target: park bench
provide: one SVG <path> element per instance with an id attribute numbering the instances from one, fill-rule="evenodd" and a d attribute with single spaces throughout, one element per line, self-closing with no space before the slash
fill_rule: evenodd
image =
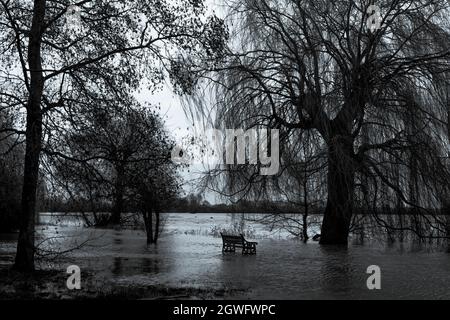
<path id="1" fill-rule="evenodd" d="M 257 242 L 252 242 L 245 240 L 244 236 L 241 234 L 237 236 L 235 235 L 228 235 L 221 233 L 223 244 L 222 252 L 235 252 L 237 246 L 242 248 L 242 254 L 256 254 L 256 248 Z"/>

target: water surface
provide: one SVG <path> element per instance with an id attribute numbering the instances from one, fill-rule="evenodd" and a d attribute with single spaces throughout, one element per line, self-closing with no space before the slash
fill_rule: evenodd
<path id="1" fill-rule="evenodd" d="M 135 230 L 85 229 L 77 219 L 45 216 L 40 219 L 47 224 L 39 228 L 40 239 L 45 240 L 43 247 L 50 249 L 66 250 L 86 242 L 81 249 L 68 253 L 66 263 L 76 264 L 82 268 L 87 268 L 100 276 L 110 278 L 120 284 L 161 285 L 171 287 L 188 287 L 220 289 L 243 289 L 242 293 L 232 298 L 273 299 L 450 299 L 450 254 L 438 249 L 410 248 L 405 249 L 398 245 L 388 246 L 374 243 L 370 245 L 351 245 L 346 249 L 338 247 L 323 247 L 314 242 L 306 243 L 291 239 L 288 234 L 270 230 L 256 223 L 246 223 L 245 228 L 258 242 L 257 255 L 244 257 L 238 252 L 234 254 L 221 254 L 221 239 L 212 235 L 212 231 L 235 225 L 240 215 L 233 217 L 228 214 L 167 214 L 165 228 L 157 246 L 147 246 L 144 231 Z M 369 265 L 378 265 L 381 269 L 381 290 L 368 290 L 366 284 L 368 276 L 366 270 Z M 1 242 L 0 254 L 14 250 L 14 242 Z"/>

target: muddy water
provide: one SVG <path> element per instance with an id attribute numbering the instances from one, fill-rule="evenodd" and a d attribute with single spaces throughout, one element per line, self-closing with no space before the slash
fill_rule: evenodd
<path id="1" fill-rule="evenodd" d="M 450 254 L 438 249 L 431 250 L 422 248 L 406 249 L 396 246 L 387 247 L 378 244 L 366 245 L 351 245 L 346 249 L 335 247 L 322 247 L 315 243 L 306 244 L 290 239 L 288 234 L 268 230 L 255 223 L 247 223 L 245 228 L 258 242 L 258 253 L 254 256 L 243 256 L 239 254 L 221 254 L 221 239 L 213 236 L 211 231 L 235 224 L 237 218 L 224 214 L 171 214 L 166 216 L 165 229 L 157 246 L 146 246 L 144 232 L 136 230 L 107 230 L 83 228 L 77 218 L 57 218 L 49 216 L 40 217 L 46 224 L 40 227 L 40 239 L 50 239 L 43 242 L 42 248 L 64 250 L 83 244 L 81 249 L 68 253 L 67 263 L 76 264 L 82 268 L 88 268 L 100 276 L 111 278 L 121 284 L 135 283 L 152 285 L 159 284 L 171 287 L 194 287 L 220 289 L 229 288 L 246 290 L 238 298 L 277 299 L 360 299 L 364 298 L 373 299 L 450 299 Z M 367 277 L 366 270 L 369 265 L 378 265 L 381 269 L 381 290 L 368 290 L 366 284 Z M 2 242 L 0 248 L 0 253 L 14 249 L 12 243 Z"/>

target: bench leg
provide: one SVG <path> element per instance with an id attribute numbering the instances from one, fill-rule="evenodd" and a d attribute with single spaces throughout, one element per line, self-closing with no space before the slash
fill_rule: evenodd
<path id="1" fill-rule="evenodd" d="M 244 255 L 245 254 L 256 254 L 256 245 L 252 244 L 248 244 L 243 246 L 242 254 Z"/>
<path id="2" fill-rule="evenodd" d="M 236 249 L 235 244 L 225 243 L 223 245 L 222 251 L 223 253 L 228 252 L 235 252 Z"/>

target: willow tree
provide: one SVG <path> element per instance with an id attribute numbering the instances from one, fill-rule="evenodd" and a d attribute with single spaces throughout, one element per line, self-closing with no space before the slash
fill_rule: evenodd
<path id="1" fill-rule="evenodd" d="M 381 185 L 393 196 L 398 197 L 406 206 L 417 208 L 417 214 L 423 215 L 437 204 L 435 200 L 440 188 L 448 183 L 448 168 L 444 164 L 448 145 L 442 143 L 448 121 L 444 116 L 446 110 L 436 102 L 437 95 L 433 87 L 436 76 L 448 69 L 450 55 L 448 22 L 449 4 L 447 0 L 386 0 L 376 1 L 377 7 L 372 7 L 374 1 L 364 0 L 327 1 L 323 0 L 246 0 L 242 1 L 228 1 L 232 41 L 225 64 L 213 71 L 216 92 L 217 122 L 223 126 L 250 127 L 261 125 L 288 131 L 293 130 L 310 131 L 319 135 L 327 149 L 327 199 L 322 226 L 321 244 L 347 244 L 357 191 L 359 187 L 372 206 L 380 206 L 379 190 Z M 400 182 L 400 189 L 394 184 L 392 170 L 398 170 L 406 176 L 420 176 L 421 190 L 426 190 L 425 200 L 411 199 L 407 179 Z M 413 172 L 408 156 L 412 154 L 418 155 L 413 162 L 417 172 Z M 383 157 L 393 159 L 389 165 L 383 162 Z M 441 175 L 433 174 L 438 169 Z"/>
<path id="2" fill-rule="evenodd" d="M 311 131 L 292 131 L 290 137 L 284 140 L 284 145 L 283 152 L 281 156 L 282 170 L 279 175 L 273 178 L 270 190 L 272 194 L 277 195 L 275 199 L 283 203 L 289 203 L 296 214 L 284 214 L 275 211 L 273 214 L 265 214 L 257 221 L 272 227 L 284 230 L 306 242 L 309 238 L 308 228 L 315 222 L 310 223 L 311 215 L 317 215 L 320 211 L 322 205 L 326 187 L 325 180 L 322 173 L 326 163 L 324 148 L 320 138 L 317 134 L 313 135 Z"/>
<path id="3" fill-rule="evenodd" d="M 174 55 L 204 55 L 206 60 L 214 58 L 215 53 L 221 50 L 222 21 L 213 15 L 208 16 L 202 0 L 142 0 L 128 1 L 82 0 L 73 2 L 48 0 L 0 0 L 0 52 L 1 95 L 9 101 L 3 101 L 25 115 L 23 129 L 25 133 L 26 146 L 23 183 L 20 231 L 15 264 L 18 270 L 30 271 L 34 269 L 34 221 L 39 165 L 43 144 L 51 131 L 44 131 L 44 125 L 56 127 L 66 125 L 60 122 L 59 114 L 69 112 L 68 108 L 81 98 L 84 103 L 94 103 L 99 91 L 109 92 L 111 100 L 125 92 L 131 92 L 143 84 L 154 90 L 161 82 L 168 67 L 177 66 L 171 59 Z"/>

